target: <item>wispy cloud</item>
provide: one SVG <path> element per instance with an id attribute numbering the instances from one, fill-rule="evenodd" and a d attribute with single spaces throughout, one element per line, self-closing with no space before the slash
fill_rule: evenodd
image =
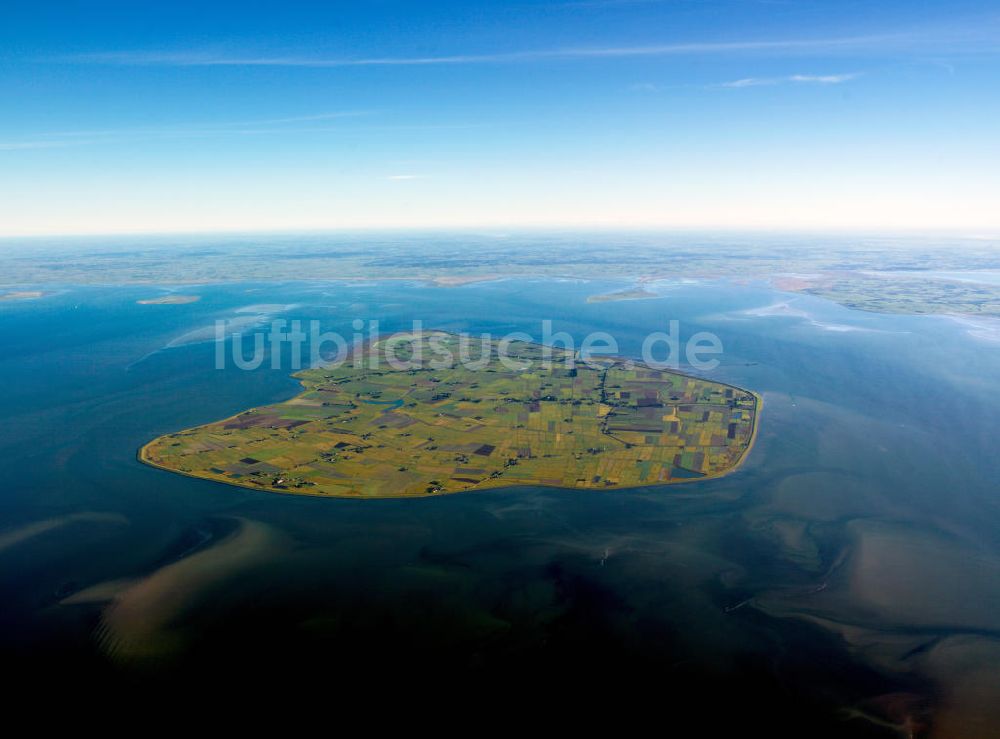
<path id="1" fill-rule="evenodd" d="M 137 127 L 91 130 L 77 130 L 36 132 L 19 141 L 0 141 L 0 151 L 29 150 L 119 142 L 195 138 L 218 136 L 258 135 L 330 131 L 339 129 L 329 127 L 307 126 L 297 124 L 321 123 L 337 119 L 350 118 L 368 114 L 364 111 L 340 111 L 288 117 L 215 122 L 183 123 L 153 127 Z"/>
<path id="2" fill-rule="evenodd" d="M 276 130 L 285 131 L 288 124 L 305 123 L 313 123 L 369 115 L 370 111 L 339 111 L 289 117 L 210 122 L 184 122 L 153 127 L 139 127 L 51 132 L 40 134 L 44 136 L 68 138 L 79 137 L 89 137 L 93 138 L 127 136 L 155 136 L 196 135 L 218 133 L 239 133 L 266 130 L 272 127 Z"/>
<path id="3" fill-rule="evenodd" d="M 863 73 L 847 73 L 845 74 L 819 75 L 793 75 L 787 79 L 792 82 L 826 84 L 837 84 L 857 79 Z"/>
<path id="4" fill-rule="evenodd" d="M 722 83 L 715 86 L 726 88 L 742 88 L 779 85 L 786 84 L 807 84 L 830 85 L 840 84 L 859 78 L 863 73 L 848 73 L 844 74 L 811 75 L 807 74 L 798 74 L 779 77 L 770 77 L 766 78 L 752 77 L 744 78 Z"/>
<path id="5" fill-rule="evenodd" d="M 0 151 L 15 151 L 54 148 L 65 146 L 65 142 L 53 141 L 43 141 L 24 141 L 4 142 L 0 141 Z"/>
<path id="6" fill-rule="evenodd" d="M 546 60 L 571 60 L 767 52 L 778 53 L 826 53 L 841 50 L 867 50 L 893 47 L 912 39 L 906 34 L 880 35 L 811 39 L 729 41 L 694 43 L 673 43 L 653 45 L 596 47 L 549 49 L 478 54 L 385 57 L 332 58 L 291 55 L 262 56 L 229 54 L 204 51 L 151 52 L 145 51 L 125 51 L 82 54 L 50 58 L 46 61 L 135 66 L 214 67 L 238 66 L 331 68 L 335 67 L 452 65 L 523 62 Z"/>
<path id="7" fill-rule="evenodd" d="M 718 87 L 733 88 L 738 88 L 764 86 L 778 84 L 778 80 L 773 78 L 766 79 L 764 78 L 743 78 L 715 85 Z"/>
<path id="8" fill-rule="evenodd" d="M 575 60 L 644 57 L 741 54 L 797 55 L 806 56 L 825 54 L 963 54 L 1000 53 L 1000 17 L 994 16 L 959 18 L 948 24 L 938 23 L 892 29 L 883 32 L 832 37 L 767 39 L 737 39 L 697 42 L 668 42 L 659 44 L 551 48 L 507 51 L 419 55 L 328 56 L 320 53 L 281 53 L 269 54 L 223 49 L 123 50 L 63 55 L 35 61 L 140 66 L 207 67 L 352 67 L 457 65 L 526 62 L 548 60 Z M 577 0 L 598 5 L 632 4 L 643 0 Z"/>

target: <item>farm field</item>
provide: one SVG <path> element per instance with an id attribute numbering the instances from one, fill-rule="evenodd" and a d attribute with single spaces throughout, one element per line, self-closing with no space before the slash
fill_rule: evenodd
<path id="1" fill-rule="evenodd" d="M 276 492 L 322 496 L 376 498 L 437 495 L 467 490 L 525 485 L 609 489 L 678 483 L 722 475 L 737 467 L 752 447 L 760 406 L 760 398 L 750 391 L 644 365 L 621 357 L 591 357 L 585 362 L 562 350 L 529 343 L 470 340 L 438 331 L 379 340 L 352 354 L 342 366 L 298 372 L 305 391 L 287 402 L 248 410 L 234 417 L 157 438 L 140 449 L 140 459 L 150 465 L 186 475 Z"/>

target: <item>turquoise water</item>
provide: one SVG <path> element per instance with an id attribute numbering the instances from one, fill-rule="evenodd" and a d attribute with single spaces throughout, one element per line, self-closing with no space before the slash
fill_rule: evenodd
<path id="1" fill-rule="evenodd" d="M 134 301 L 159 294 L 151 288 L 66 286 L 42 300 L 0 304 L 4 349 L 0 362 L 0 456 L 6 468 L 0 488 L 0 645 L 6 666 L 23 674 L 130 681 L 152 674 L 199 677 L 295 669 L 322 658 L 356 680 L 448 674 L 601 682 L 613 674 L 707 709 L 724 703 L 736 714 L 833 735 L 881 735 L 867 714 L 892 722 L 950 720 L 960 697 L 967 717 L 980 689 L 1000 663 L 1000 459 L 995 453 L 1000 407 L 1000 345 L 977 339 L 949 320 L 856 313 L 818 299 L 729 284 L 677 285 L 662 299 L 588 304 L 585 297 L 628 285 L 557 281 L 500 281 L 450 290 L 410 284 L 241 284 L 184 288 L 203 298 L 193 304 L 141 306 Z M 297 394 L 291 369 L 215 370 L 215 345 L 202 329 L 243 315 L 246 332 L 275 318 L 311 320 L 349 336 L 353 318 L 380 319 L 383 331 L 408 328 L 411 318 L 450 331 L 540 332 L 542 318 L 578 337 L 597 329 L 617 337 L 622 354 L 638 355 L 643 336 L 679 318 L 683 337 L 700 330 L 717 332 L 725 347 L 721 365 L 707 376 L 756 390 L 765 398 L 759 442 L 745 465 L 732 476 L 671 487 L 609 492 L 512 489 L 408 501 L 319 500 L 268 494 L 176 476 L 138 464 L 135 451 L 153 437 Z M 791 299 L 795 312 L 758 310 Z"/>

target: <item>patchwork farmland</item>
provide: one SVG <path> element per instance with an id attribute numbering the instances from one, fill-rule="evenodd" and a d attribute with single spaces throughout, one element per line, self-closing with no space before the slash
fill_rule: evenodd
<path id="1" fill-rule="evenodd" d="M 750 391 L 647 366 L 619 357 L 592 358 L 585 364 L 560 350 L 529 343 L 501 344 L 474 339 L 471 349 L 473 361 L 437 369 L 432 361 L 459 354 L 459 337 L 438 331 L 371 343 L 341 367 L 298 372 L 305 391 L 284 403 L 248 410 L 234 417 L 157 438 L 139 450 L 141 461 L 166 470 L 225 483 L 282 493 L 368 498 L 436 495 L 469 490 L 527 485 L 606 489 L 669 484 L 718 476 L 738 466 L 753 445 L 760 399 Z"/>

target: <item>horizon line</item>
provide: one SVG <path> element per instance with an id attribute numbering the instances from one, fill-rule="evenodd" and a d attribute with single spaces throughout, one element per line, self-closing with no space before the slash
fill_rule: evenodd
<path id="1" fill-rule="evenodd" d="M 762 224 L 731 225 L 665 224 L 610 225 L 600 224 L 579 225 L 530 223 L 520 224 L 494 224 L 485 223 L 458 225 L 373 225 L 297 227 L 226 227 L 195 229 L 157 230 L 113 230 L 0 233 L 0 240 L 55 238 L 197 237 L 253 235 L 324 235 L 370 233 L 437 233 L 502 235 L 506 232 L 515 233 L 549 232 L 558 233 L 748 233 L 761 233 L 791 235 L 806 234 L 905 236 L 950 236 L 957 238 L 1000 241 L 1000 225 L 961 226 L 949 225 L 910 228 L 888 224 L 880 226 L 786 226 Z"/>

